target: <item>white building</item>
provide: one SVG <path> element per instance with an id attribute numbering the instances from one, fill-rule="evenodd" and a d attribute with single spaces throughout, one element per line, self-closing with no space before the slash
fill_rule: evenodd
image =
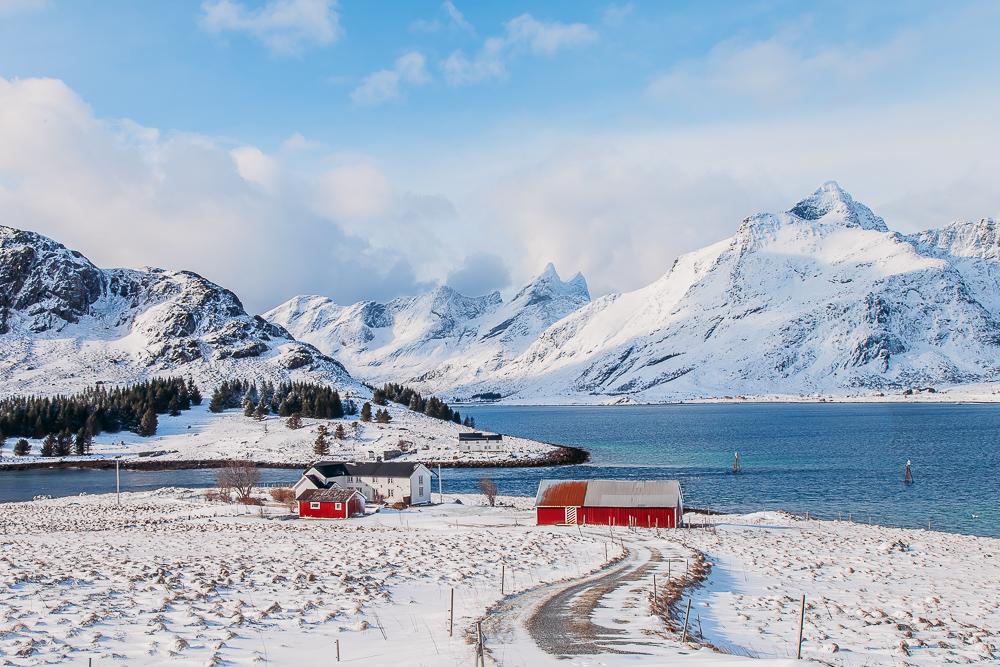
<path id="1" fill-rule="evenodd" d="M 431 503 L 433 473 L 423 463 L 389 462 L 357 463 L 331 462 L 318 462 L 311 466 L 293 487 L 297 498 L 307 490 L 337 487 L 357 490 L 364 496 L 367 502 L 376 503 L 416 505 Z"/>

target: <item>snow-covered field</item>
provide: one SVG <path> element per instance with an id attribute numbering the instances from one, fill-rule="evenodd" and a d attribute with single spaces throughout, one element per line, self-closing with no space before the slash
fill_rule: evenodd
<path id="1" fill-rule="evenodd" d="M 1000 540 L 921 530 L 899 529 L 837 521 L 802 520 L 783 513 L 760 513 L 741 516 L 687 517 L 714 526 L 714 530 L 683 530 L 685 544 L 707 554 L 714 567 L 706 586 L 696 591 L 694 609 L 704 625 L 706 636 L 722 649 L 760 657 L 794 656 L 802 594 L 806 596 L 804 656 L 836 665 L 897 665 L 1000 664 Z"/>
<path id="2" fill-rule="evenodd" d="M 603 528 L 535 527 L 529 498 L 500 498 L 513 506 L 488 508 L 475 496 L 445 496 L 446 504 L 400 512 L 387 511 L 343 522 L 293 520 L 279 507 L 256 508 L 206 502 L 201 494 L 181 488 L 123 495 L 120 508 L 112 496 L 89 496 L 0 505 L 0 665 L 73 663 L 148 665 L 295 664 L 317 659 L 333 664 L 338 640 L 345 664 L 469 665 L 475 652 L 468 639 L 476 621 L 501 598 L 501 567 L 507 595 L 551 582 L 584 576 L 622 554 Z M 832 665 L 890 665 L 995 664 L 1000 648 L 1000 540 L 834 522 L 804 521 L 779 513 L 710 517 L 714 530 L 614 531 L 632 552 L 654 549 L 676 558 L 702 550 L 713 565 L 707 582 L 693 594 L 692 628 L 723 652 L 680 643 L 645 606 L 652 571 L 665 580 L 666 560 L 649 570 L 595 611 L 594 622 L 618 626 L 624 640 L 651 647 L 660 658 L 612 654 L 561 659 L 520 645 L 503 646 L 504 636 L 486 637 L 492 660 L 512 665 L 754 664 L 757 655 L 768 665 L 789 665 L 794 655 L 801 593 L 807 596 L 803 657 Z M 447 632 L 451 589 L 455 588 L 455 636 Z M 674 560 L 674 577 L 684 566 Z"/>
<path id="3" fill-rule="evenodd" d="M 504 564 L 506 592 L 585 573 L 605 562 L 605 541 L 588 533 L 531 526 L 529 511 L 471 506 L 451 504 L 402 512 L 387 511 L 348 521 L 282 520 L 280 507 L 266 508 L 275 518 L 261 517 L 258 508 L 206 502 L 194 491 L 166 489 L 125 495 L 117 508 L 113 494 L 0 505 L 0 665 L 83 664 L 175 665 L 276 664 L 334 663 L 337 639 L 345 663 L 374 665 L 469 665 L 474 653 L 465 636 L 480 614 L 500 597 L 501 568 Z M 454 637 L 448 635 L 450 589 L 455 588 Z"/>
<path id="4" fill-rule="evenodd" d="M 99 435 L 95 440 L 92 456 L 119 457 L 148 461 L 205 461 L 243 458 L 278 464 L 302 465 L 320 458 L 363 461 L 382 456 L 384 449 L 407 449 L 396 461 L 416 461 L 517 463 L 545 456 L 554 450 L 549 444 L 504 435 L 502 452 L 480 453 L 460 452 L 458 448 L 458 432 L 471 430 L 449 422 L 430 418 L 396 405 L 388 406 L 393 419 L 389 424 L 363 423 L 355 416 L 337 420 L 303 419 L 304 428 L 292 430 L 287 427 L 285 419 L 273 416 L 263 421 L 246 417 L 238 409 L 215 414 L 208 411 L 207 402 L 175 417 L 161 415 L 156 436 L 145 438 L 126 432 Z M 13 457 L 15 438 L 9 438 L 0 453 L 0 465 L 38 461 L 75 460 L 79 458 L 45 459 L 40 458 L 41 440 L 32 441 L 31 457 Z M 330 454 L 319 458 L 312 449 L 320 422 L 328 426 Z M 333 437 L 337 424 L 342 424 L 346 432 L 344 441 Z"/>

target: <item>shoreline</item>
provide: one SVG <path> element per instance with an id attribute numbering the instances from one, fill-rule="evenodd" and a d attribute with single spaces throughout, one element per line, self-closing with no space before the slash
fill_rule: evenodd
<path id="1" fill-rule="evenodd" d="M 401 461 L 408 463 L 422 463 L 429 468 L 437 467 L 454 469 L 465 468 L 528 468 L 575 465 L 588 462 L 591 457 L 590 452 L 581 448 L 562 445 L 552 445 L 555 449 L 546 456 L 522 460 L 486 461 Z M 136 458 L 120 460 L 121 470 L 152 471 L 218 469 L 230 464 L 234 459 L 184 460 L 170 460 L 158 461 Z M 116 468 L 116 458 L 102 458 L 90 460 L 77 460 L 37 461 L 10 463 L 0 463 L 0 472 L 48 469 L 91 469 L 106 470 Z M 291 462 L 253 461 L 254 466 L 263 469 L 305 470 L 315 461 Z"/>

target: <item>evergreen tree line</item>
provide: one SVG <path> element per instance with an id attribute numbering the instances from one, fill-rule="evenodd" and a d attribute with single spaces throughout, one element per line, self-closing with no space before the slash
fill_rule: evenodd
<path id="1" fill-rule="evenodd" d="M 435 418 L 474 427 L 474 422 L 471 418 L 467 418 L 463 421 L 458 410 L 451 409 L 446 403 L 435 397 L 423 398 L 420 393 L 413 389 L 397 383 L 386 383 L 381 389 L 374 389 L 372 403 L 384 406 L 389 401 L 406 406 L 411 410 Z"/>
<path id="2" fill-rule="evenodd" d="M 0 443 L 5 437 L 44 438 L 42 456 L 64 456 L 73 453 L 88 454 L 93 437 L 103 432 L 114 433 L 127 430 L 142 436 L 154 435 L 157 428 L 157 414 L 177 415 L 203 400 L 195 383 L 179 378 L 156 378 L 134 385 L 110 388 L 103 385 L 96 385 L 77 394 L 51 397 L 27 396 L 12 396 L 0 400 Z M 26 441 L 17 441 L 15 448 L 27 453 L 31 447 Z"/>
<path id="3" fill-rule="evenodd" d="M 357 414 L 357 405 L 348 397 L 342 399 L 339 392 L 329 386 L 307 382 L 284 382 L 276 385 L 270 382 L 258 383 L 243 379 L 223 381 L 214 391 L 209 404 L 210 412 L 221 412 L 226 409 L 241 408 L 247 416 L 261 419 L 273 414 L 283 417 L 297 416 L 322 419 L 334 419 L 349 415 Z"/>

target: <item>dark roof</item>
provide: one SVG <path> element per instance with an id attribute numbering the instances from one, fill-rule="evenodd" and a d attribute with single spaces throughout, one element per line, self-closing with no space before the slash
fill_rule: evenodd
<path id="1" fill-rule="evenodd" d="M 309 502 L 348 502 L 353 495 L 358 494 L 357 490 L 343 489 L 334 485 L 333 487 L 324 489 L 311 489 L 304 491 L 297 500 Z"/>
<path id="2" fill-rule="evenodd" d="M 317 462 L 310 468 L 316 470 L 326 478 L 342 476 L 350 476 L 345 463 L 341 462 L 333 462 L 327 461 L 325 462 Z"/>
<path id="3" fill-rule="evenodd" d="M 315 469 L 326 478 L 344 476 L 391 477 L 398 477 L 407 478 L 411 477 L 418 467 L 425 464 L 418 462 L 388 462 L 354 463 L 326 461 L 316 463 L 310 467 Z"/>
<path id="4" fill-rule="evenodd" d="M 539 484 L 536 500 L 536 507 L 570 506 L 587 507 L 674 507 L 682 503 L 682 495 L 679 482 L 675 480 L 542 480 Z"/>
<path id="5" fill-rule="evenodd" d="M 359 476 L 380 477 L 395 477 L 410 478 L 422 463 L 416 462 L 375 462 L 371 463 L 353 463 L 345 464 L 349 475 Z"/>

